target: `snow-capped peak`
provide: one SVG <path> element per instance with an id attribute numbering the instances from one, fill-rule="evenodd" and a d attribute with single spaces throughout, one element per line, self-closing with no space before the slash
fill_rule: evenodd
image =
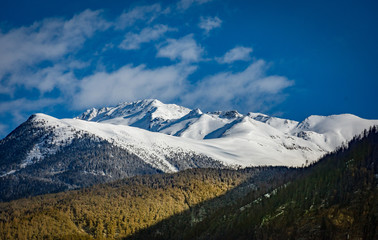
<path id="1" fill-rule="evenodd" d="M 356 135 L 361 133 L 364 130 L 369 128 L 374 125 L 378 124 L 378 120 L 369 120 L 360 118 L 352 114 L 342 114 L 338 115 L 323 116 L 315 115 L 310 116 L 300 123 L 298 125 L 295 129 L 291 130 L 293 134 L 301 135 L 310 140 L 315 142 L 326 149 L 333 149 L 350 140 Z"/>
<path id="2" fill-rule="evenodd" d="M 114 107 L 106 107 L 99 109 L 91 108 L 75 119 L 57 119 L 47 115 L 38 113 L 31 116 L 25 125 L 19 129 L 18 134 L 7 137 L 8 141 L 13 141 L 25 135 L 32 134 L 28 138 L 29 144 L 27 148 L 23 147 L 27 158 L 19 159 L 17 167 L 4 168 L 0 175 L 7 176 L 44 160 L 46 156 L 57 154 L 61 150 L 71 144 L 77 143 L 77 139 L 97 139 L 128 151 L 141 159 L 148 165 L 165 172 L 173 172 L 179 170 L 178 165 L 184 156 L 191 161 L 196 161 L 196 156 L 208 156 L 207 162 L 218 161 L 223 166 L 246 166 L 269 165 L 300 166 L 315 161 L 326 153 L 333 150 L 371 126 L 378 125 L 378 120 L 366 120 L 351 114 L 346 114 L 326 116 L 311 116 L 300 123 L 296 121 L 274 117 L 259 113 L 240 114 L 236 111 L 224 111 L 205 113 L 198 109 L 193 110 L 173 104 L 165 104 L 155 99 L 148 99 L 139 101 L 122 103 Z"/>
<path id="3" fill-rule="evenodd" d="M 0 152 L 7 153 L 0 168 L 0 179 L 27 173 L 34 178 L 56 180 L 55 173 L 64 176 L 74 173 L 75 178 L 68 177 L 68 187 L 77 187 L 88 174 L 95 177 L 93 182 L 84 180 L 85 184 L 139 174 L 163 172 L 173 172 L 194 167 L 240 167 L 268 165 L 277 166 L 304 166 L 317 160 L 323 155 L 336 148 L 372 126 L 378 124 L 378 120 L 368 120 L 349 114 L 326 116 L 311 116 L 300 123 L 296 121 L 274 117 L 259 113 L 240 114 L 236 111 L 225 111 L 205 113 L 198 109 L 192 110 L 172 104 L 165 104 L 155 99 L 149 99 L 140 101 L 122 103 L 114 107 L 106 107 L 99 109 L 91 108 L 75 119 L 59 119 L 40 113 L 32 115 L 29 119 L 0 142 Z M 72 183 L 72 179 L 80 179 L 79 182 Z"/>
<path id="4" fill-rule="evenodd" d="M 260 113 L 256 113 L 250 112 L 246 115 L 249 117 L 258 121 L 265 122 L 272 117 L 269 117 L 271 116 L 264 114 Z"/>
<path id="5" fill-rule="evenodd" d="M 192 110 L 185 116 L 188 117 L 198 117 L 202 115 L 204 113 L 198 108 Z"/>
<path id="6" fill-rule="evenodd" d="M 228 130 L 238 124 L 241 124 L 241 119 L 246 117 L 272 127 L 285 134 L 292 136 L 297 136 L 314 141 L 325 149 L 330 150 L 341 144 L 375 123 L 377 121 L 361 119 L 351 114 L 346 114 L 327 116 L 311 116 L 300 123 L 293 120 L 279 118 L 260 113 L 255 113 L 249 112 L 246 116 L 234 110 L 230 111 L 220 111 L 205 113 L 198 109 L 190 109 L 173 104 L 165 104 L 158 100 L 154 99 L 146 99 L 137 101 L 121 103 L 114 107 L 106 107 L 99 109 L 93 108 L 88 110 L 76 118 L 83 120 L 121 125 L 133 126 L 147 130 L 164 133 L 170 135 L 179 136 L 196 139 L 209 139 L 222 137 Z"/>
<path id="7" fill-rule="evenodd" d="M 189 113 L 191 110 L 174 104 L 165 104 L 155 99 L 147 99 L 131 102 L 127 102 L 121 103 L 114 107 L 107 107 L 99 109 L 91 108 L 76 118 L 83 120 L 108 123 L 119 125 L 127 125 L 134 126 L 148 130 L 156 131 L 160 127 L 162 123 L 180 118 Z"/>
<path id="8" fill-rule="evenodd" d="M 239 112 L 235 110 L 232 110 L 228 111 L 219 111 L 211 112 L 208 114 L 217 115 L 221 118 L 225 118 L 230 119 L 240 118 L 244 116 L 244 115 L 239 113 Z"/>

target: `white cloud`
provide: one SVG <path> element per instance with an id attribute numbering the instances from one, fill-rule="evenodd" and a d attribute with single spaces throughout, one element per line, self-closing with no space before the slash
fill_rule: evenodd
<path id="1" fill-rule="evenodd" d="M 185 10 L 192 6 L 193 4 L 197 4 L 200 5 L 214 0 L 180 0 L 177 4 L 177 8 L 180 9 Z"/>
<path id="2" fill-rule="evenodd" d="M 198 26 L 202 29 L 204 29 L 206 33 L 207 33 L 211 32 L 209 31 L 215 28 L 219 28 L 221 26 L 222 22 L 222 20 L 217 17 L 207 17 L 205 18 L 201 17 Z"/>
<path id="3" fill-rule="evenodd" d="M 70 95 L 74 92 L 77 82 L 77 80 L 73 72 L 74 70 L 82 68 L 88 65 L 84 63 L 77 62 L 73 62 L 70 64 L 66 63 L 56 64 L 50 67 L 43 68 L 35 72 L 25 70 L 21 73 L 16 74 L 11 78 L 15 81 L 20 82 L 24 79 L 28 79 L 22 84 L 28 89 L 35 88 L 39 90 L 42 94 L 50 92 L 56 88 L 60 90 L 62 93 Z"/>
<path id="4" fill-rule="evenodd" d="M 100 16 L 101 11 L 95 11 L 87 10 L 66 21 L 61 19 L 48 19 L 35 23 L 31 26 L 14 29 L 6 33 L 0 33 L 0 86 L 11 94 L 16 85 L 32 85 L 36 82 L 29 81 L 29 78 L 19 78 L 15 75 L 25 75 L 26 72 L 30 73 L 31 69 L 36 65 L 44 61 L 59 61 L 67 55 L 81 47 L 88 38 L 92 37 L 96 31 L 105 30 L 111 25 Z M 33 87 L 38 87 L 39 83 Z M 41 86 L 43 91 L 45 86 Z"/>
<path id="5" fill-rule="evenodd" d="M 25 113 L 32 111 L 40 111 L 54 105 L 63 104 L 65 108 L 81 109 L 87 107 L 112 105 L 122 101 L 128 101 L 147 98 L 156 98 L 166 101 L 181 99 L 183 105 L 198 106 L 208 109 L 240 108 L 240 106 L 247 106 L 249 110 L 258 109 L 280 98 L 282 91 L 294 83 L 283 76 L 266 76 L 267 64 L 261 60 L 254 63 L 241 72 L 224 72 L 215 74 L 193 83 L 187 78 L 199 67 L 194 64 L 203 61 L 204 49 L 190 34 L 178 39 L 168 39 L 158 46 L 156 57 L 168 58 L 179 63 L 155 68 L 149 68 L 144 65 L 135 66 L 127 65 L 110 72 L 104 70 L 92 69 L 93 65 L 79 61 L 76 53 L 82 49 L 91 53 L 89 48 L 84 49 L 86 41 L 94 36 L 96 32 L 106 30 L 113 26 L 119 29 L 135 24 L 139 20 L 151 22 L 160 14 L 164 14 L 159 4 L 153 5 L 136 7 L 120 16 L 115 23 L 110 23 L 101 17 L 101 11 L 93 11 L 87 10 L 67 20 L 61 19 L 48 19 L 34 23 L 32 26 L 18 28 L 4 33 L 0 33 L 0 93 L 11 96 L 9 101 L 0 102 L 0 112 L 3 116 L 8 114 L 18 121 L 25 119 Z M 128 33 L 119 47 L 126 49 L 138 49 L 142 43 L 150 42 L 162 38 L 166 32 L 174 30 L 164 25 L 159 24 L 154 26 L 144 28 L 138 33 Z M 243 47 L 236 47 L 217 60 L 226 63 L 230 63 L 239 60 L 249 60 L 252 49 Z M 23 98 L 12 99 L 12 94 L 16 88 L 27 92 Z M 195 3 L 200 4 L 207 1 L 180 1 L 187 7 Z M 202 29 L 209 31 L 217 25 L 213 23 Z M 94 58 L 94 64 L 102 65 L 100 61 L 96 62 L 99 58 Z M 27 99 L 32 97 L 35 99 L 39 94 L 39 99 L 35 100 Z M 82 72 L 89 75 L 80 76 Z"/>
<path id="6" fill-rule="evenodd" d="M 235 47 L 226 53 L 223 57 L 219 58 L 216 58 L 217 61 L 221 63 L 231 63 L 237 61 L 248 61 L 251 59 L 250 54 L 253 50 L 252 48 L 244 47 Z"/>
<path id="7" fill-rule="evenodd" d="M 166 43 L 158 48 L 157 57 L 165 57 L 174 60 L 178 59 L 184 62 L 197 62 L 201 60 L 201 57 L 204 51 L 204 49 L 199 45 L 197 43 L 193 38 L 193 34 L 191 34 L 179 39 L 168 39 Z"/>
<path id="8" fill-rule="evenodd" d="M 239 109 L 251 111 L 256 110 L 268 109 L 268 105 L 273 103 L 277 100 L 282 98 L 283 94 L 280 94 L 284 89 L 294 84 L 294 82 L 289 80 L 285 77 L 279 76 L 266 76 L 267 64 L 262 60 L 258 60 L 252 64 L 243 71 L 235 73 L 227 72 L 219 73 L 206 78 L 201 81 L 182 97 L 183 103 L 190 106 L 196 106 L 201 107 L 207 110 L 226 109 Z"/>
<path id="9" fill-rule="evenodd" d="M 165 11 L 162 12 L 161 5 L 157 3 L 157 4 L 148 5 L 142 6 L 137 6 L 130 10 L 126 12 L 123 12 L 118 18 L 115 24 L 115 28 L 118 29 L 123 29 L 127 27 L 132 26 L 135 22 L 139 20 L 143 20 L 147 22 L 152 22 L 158 15 L 164 12 Z"/>
<path id="10" fill-rule="evenodd" d="M 83 79 L 80 83 L 80 90 L 74 98 L 75 107 L 79 109 L 85 107 L 111 105 L 124 101 L 148 98 L 157 98 L 164 101 L 168 101 L 178 97 L 186 87 L 186 80 L 187 76 L 197 69 L 192 66 L 178 64 L 154 69 L 148 69 L 143 65 L 135 67 L 129 65 L 121 68 L 116 71 L 110 73 L 106 72 L 99 72 Z"/>
<path id="11" fill-rule="evenodd" d="M 168 31 L 174 30 L 165 25 L 158 24 L 153 27 L 147 27 L 142 30 L 139 34 L 131 33 L 126 34 L 125 38 L 119 46 L 120 48 L 128 50 L 134 50 L 139 49 L 141 44 L 156 40 L 160 38 Z"/>

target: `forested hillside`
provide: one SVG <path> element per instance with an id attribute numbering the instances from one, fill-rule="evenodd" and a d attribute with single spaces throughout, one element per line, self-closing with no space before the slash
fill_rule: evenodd
<path id="1" fill-rule="evenodd" d="M 216 212 L 208 215 L 198 224 L 178 221 L 184 218 L 179 215 L 161 222 L 150 229 L 145 229 L 129 239 L 378 239 L 377 225 L 378 211 L 377 171 L 378 167 L 378 130 L 374 128 L 369 132 L 365 132 L 362 137 L 356 137 L 345 147 L 341 148 L 335 152 L 324 157 L 317 163 L 309 167 L 302 172 L 295 181 L 289 182 L 268 194 L 256 198 L 255 194 L 249 194 L 240 201 L 230 206 L 218 208 Z"/>
<path id="2" fill-rule="evenodd" d="M 107 184 L 98 185 L 90 188 L 54 194 L 44 195 L 26 199 L 22 199 L 0 204 L 0 239 L 121 239 L 134 233 L 139 230 L 149 227 L 169 217 L 188 211 L 200 209 L 200 215 L 190 220 L 193 224 L 200 221 L 205 215 L 215 212 L 218 208 L 233 204 L 237 200 L 252 192 L 257 196 L 274 188 L 291 178 L 297 170 L 284 167 L 260 167 L 237 170 L 217 169 L 192 169 L 174 174 L 161 174 L 131 178 Z"/>

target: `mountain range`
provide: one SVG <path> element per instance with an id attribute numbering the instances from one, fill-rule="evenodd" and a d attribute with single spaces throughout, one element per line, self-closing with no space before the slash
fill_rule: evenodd
<path id="1" fill-rule="evenodd" d="M 0 200 L 9 200 L 22 197 L 83 187 L 133 176 L 157 173 L 171 173 L 191 168 L 234 168 L 260 166 L 281 166 L 302 167 L 314 162 L 324 155 L 334 150 L 371 126 L 378 125 L 378 120 L 366 120 L 350 114 L 323 116 L 310 116 L 301 122 L 274 117 L 259 113 L 242 114 L 235 111 L 221 111 L 204 113 L 198 109 L 190 109 L 173 104 L 165 104 L 155 99 L 147 99 L 128 103 L 122 103 L 114 107 L 92 108 L 73 119 L 59 119 L 43 114 L 35 114 L 0 141 Z"/>
<path id="2" fill-rule="evenodd" d="M 311 239 L 315 240 L 332 239 L 378 239 L 378 190 L 377 186 L 378 164 L 378 129 L 375 127 L 354 138 L 347 144 L 306 167 L 302 168 L 274 167 L 258 167 L 235 169 L 193 168 L 178 172 L 138 176 L 127 178 L 76 190 L 38 196 L 0 203 L 0 239 L 12 240 L 45 239 L 81 239 L 85 240 L 104 239 L 165 239 L 231 239 L 257 239 L 264 240 Z"/>

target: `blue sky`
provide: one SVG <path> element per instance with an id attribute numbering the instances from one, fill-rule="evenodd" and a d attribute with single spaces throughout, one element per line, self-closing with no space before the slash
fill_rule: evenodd
<path id="1" fill-rule="evenodd" d="M 378 49 L 378 2 L 372 1 L 270 1 L 207 0 L 155 1 L 102 1 L 98 0 L 76 1 L 38 1 L 2 0 L 0 11 L 0 137 L 4 137 L 32 113 L 41 112 L 60 118 L 71 118 L 91 107 L 113 106 L 120 102 L 149 98 L 156 98 L 166 103 L 173 103 L 206 111 L 235 109 L 243 113 L 254 111 L 301 121 L 309 115 L 324 115 L 351 113 L 364 118 L 378 119 L 378 69 L 377 65 Z"/>

